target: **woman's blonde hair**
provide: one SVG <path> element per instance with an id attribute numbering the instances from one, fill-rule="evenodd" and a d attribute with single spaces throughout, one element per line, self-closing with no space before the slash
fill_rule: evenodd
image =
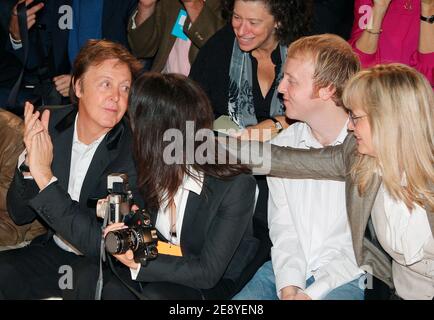
<path id="1" fill-rule="evenodd" d="M 348 109 L 359 108 L 366 112 L 371 129 L 372 141 L 377 157 L 359 154 L 357 160 L 351 170 L 352 177 L 358 185 L 359 192 L 363 194 L 369 186 L 375 173 L 380 171 L 385 188 L 394 199 L 403 201 L 411 210 L 417 204 L 422 205 L 427 204 L 429 208 L 434 208 L 434 193 L 432 189 L 434 181 L 434 131 L 433 127 L 434 113 L 434 92 L 425 77 L 410 67 L 400 64 L 389 64 L 376 66 L 362 71 L 355 75 L 348 83 L 343 94 L 343 102 Z"/>

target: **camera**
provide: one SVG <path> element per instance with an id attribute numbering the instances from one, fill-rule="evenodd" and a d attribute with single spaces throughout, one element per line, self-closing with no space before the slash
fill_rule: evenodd
<path id="1" fill-rule="evenodd" d="M 98 200 L 96 208 L 96 215 L 103 219 L 108 219 L 108 224 L 123 222 L 125 216 L 130 213 L 130 209 L 133 201 L 132 193 L 129 189 L 128 178 L 126 174 L 114 173 L 107 176 L 107 187 L 109 194 L 107 198 Z"/>
<path id="2" fill-rule="evenodd" d="M 106 250 L 111 254 L 122 254 L 131 249 L 134 254 L 134 261 L 143 265 L 146 265 L 149 260 L 154 260 L 158 255 L 157 245 L 158 239 L 156 229 L 152 226 L 150 216 L 143 210 L 135 213 L 133 211 L 124 217 L 124 223 L 127 227 L 127 228 L 109 232 L 106 236 L 105 241 Z"/>
<path id="3" fill-rule="evenodd" d="M 150 215 L 144 210 L 132 212 L 130 208 L 133 203 L 133 197 L 129 187 L 127 174 L 114 173 L 107 176 L 107 189 L 109 194 L 107 198 L 98 200 L 96 208 L 96 215 L 105 220 L 104 226 L 114 223 L 123 222 L 127 228 L 110 232 L 106 235 L 105 242 L 106 251 L 111 254 L 122 254 L 131 249 L 134 254 L 134 258 L 136 262 L 146 266 L 147 261 L 156 258 L 158 254 L 157 245 L 158 239 L 156 230 L 152 225 Z"/>

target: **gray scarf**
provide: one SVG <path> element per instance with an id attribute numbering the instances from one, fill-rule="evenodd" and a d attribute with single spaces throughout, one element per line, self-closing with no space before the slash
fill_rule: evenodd
<path id="1" fill-rule="evenodd" d="M 236 39 L 235 38 L 232 55 L 229 74 L 230 78 L 229 87 L 228 112 L 230 118 L 241 128 L 258 124 L 253 101 L 252 84 L 252 64 L 250 54 L 241 50 Z M 280 81 L 283 77 L 283 67 L 281 67 L 273 85 L 276 89 L 274 91 L 270 108 L 270 117 L 284 114 L 284 107 L 278 96 L 277 87 Z M 286 59 L 287 49 L 286 47 L 280 45 L 280 51 L 282 66 L 284 65 Z"/>

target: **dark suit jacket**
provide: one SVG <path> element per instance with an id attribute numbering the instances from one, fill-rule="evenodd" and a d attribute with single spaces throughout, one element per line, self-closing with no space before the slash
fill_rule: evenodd
<path id="1" fill-rule="evenodd" d="M 10 0 L 5 0 L 2 4 L 0 10 L 0 87 L 7 88 L 11 88 L 14 84 L 20 73 L 22 67 L 20 61 L 8 50 L 6 45 L 9 41 L 9 30 L 8 32 L 9 24 L 10 14 L 13 4 Z"/>
<path id="2" fill-rule="evenodd" d="M 59 110 L 52 110 L 49 129 L 53 144 L 54 154 L 52 165 L 52 171 L 58 181 L 51 184 L 40 192 L 34 180 L 26 180 L 20 171 L 16 169 L 13 181 L 7 195 L 7 203 L 8 211 L 15 223 L 19 225 L 31 222 L 39 216 L 50 228 L 48 237 L 52 236 L 55 231 L 86 256 L 99 256 L 101 237 L 101 221 L 97 220 L 95 210 L 90 199 L 99 199 L 107 196 L 107 175 L 113 173 L 127 173 L 129 177 L 129 182 L 136 200 L 142 205 L 141 201 L 136 189 L 136 172 L 131 153 L 132 136 L 129 127 L 124 119 L 113 128 L 105 137 L 96 151 L 85 177 L 78 202 L 72 200 L 67 192 L 69 179 L 71 155 L 75 118 L 77 111 L 76 106 L 67 106 Z"/>
<path id="3" fill-rule="evenodd" d="M 70 74 L 71 67 L 68 56 L 68 49 L 69 29 L 63 30 L 59 28 L 58 21 L 65 13 L 58 13 L 60 5 L 70 5 L 72 8 L 72 0 L 51 0 L 45 2 L 45 7 L 38 13 L 37 24 L 30 29 L 29 34 L 29 40 L 31 44 L 29 48 L 29 56 L 27 64 L 27 68 L 31 69 L 41 65 L 41 55 L 49 56 L 51 61 L 50 69 L 51 73 L 51 77 L 63 74 Z M 137 4 L 137 0 L 104 0 L 102 20 L 102 37 L 122 44 L 128 48 L 127 33 L 128 20 Z M 23 59 L 23 49 L 15 50 L 11 49 L 22 61 Z M 40 35 L 41 39 L 38 39 L 37 30 L 37 25 L 41 25 Z"/>
<path id="4" fill-rule="evenodd" d="M 178 257 L 160 254 L 157 258 L 141 268 L 137 280 L 147 282 L 155 282 L 166 281 L 200 289 L 211 289 L 223 278 L 236 281 L 243 270 L 255 255 L 258 243 L 257 239 L 253 237 L 252 226 L 252 221 L 255 199 L 255 179 L 250 175 L 243 174 L 226 181 L 209 176 L 205 176 L 202 193 L 200 195 L 190 192 L 186 206 L 180 241 L 183 257 Z M 155 224 L 156 216 L 155 212 L 152 216 Z"/>

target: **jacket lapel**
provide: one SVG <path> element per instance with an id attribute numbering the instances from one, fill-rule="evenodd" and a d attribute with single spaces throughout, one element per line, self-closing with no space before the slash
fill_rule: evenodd
<path id="1" fill-rule="evenodd" d="M 203 197 L 210 197 L 209 192 L 207 195 L 207 191 L 209 188 L 209 180 L 208 176 L 205 176 L 202 191 L 200 195 L 199 195 L 194 192 L 189 192 L 182 225 L 181 237 L 180 241 L 182 248 L 182 252 L 186 253 L 190 251 L 193 251 L 197 244 L 202 242 L 199 240 L 200 234 L 198 234 L 196 230 L 192 229 L 194 225 L 203 227 L 206 225 L 206 221 L 200 221 L 203 219 L 207 219 L 208 215 L 204 214 L 200 209 L 200 205 L 203 201 Z"/>
<path id="2" fill-rule="evenodd" d="M 91 191 L 95 190 L 101 182 L 107 187 L 106 181 L 101 181 L 102 176 L 111 162 L 118 156 L 119 152 L 118 145 L 124 130 L 124 124 L 123 119 L 117 126 L 108 133 L 98 147 L 96 151 L 86 174 L 80 194 L 80 203 L 86 203 L 89 198 Z"/>
<path id="3" fill-rule="evenodd" d="M 75 118 L 77 113 L 76 108 L 69 113 L 55 126 L 55 130 L 52 137 L 53 147 L 53 160 L 52 167 L 53 173 L 57 178 L 61 187 L 66 191 L 68 191 L 69 175 L 70 171 L 71 157 Z"/>

